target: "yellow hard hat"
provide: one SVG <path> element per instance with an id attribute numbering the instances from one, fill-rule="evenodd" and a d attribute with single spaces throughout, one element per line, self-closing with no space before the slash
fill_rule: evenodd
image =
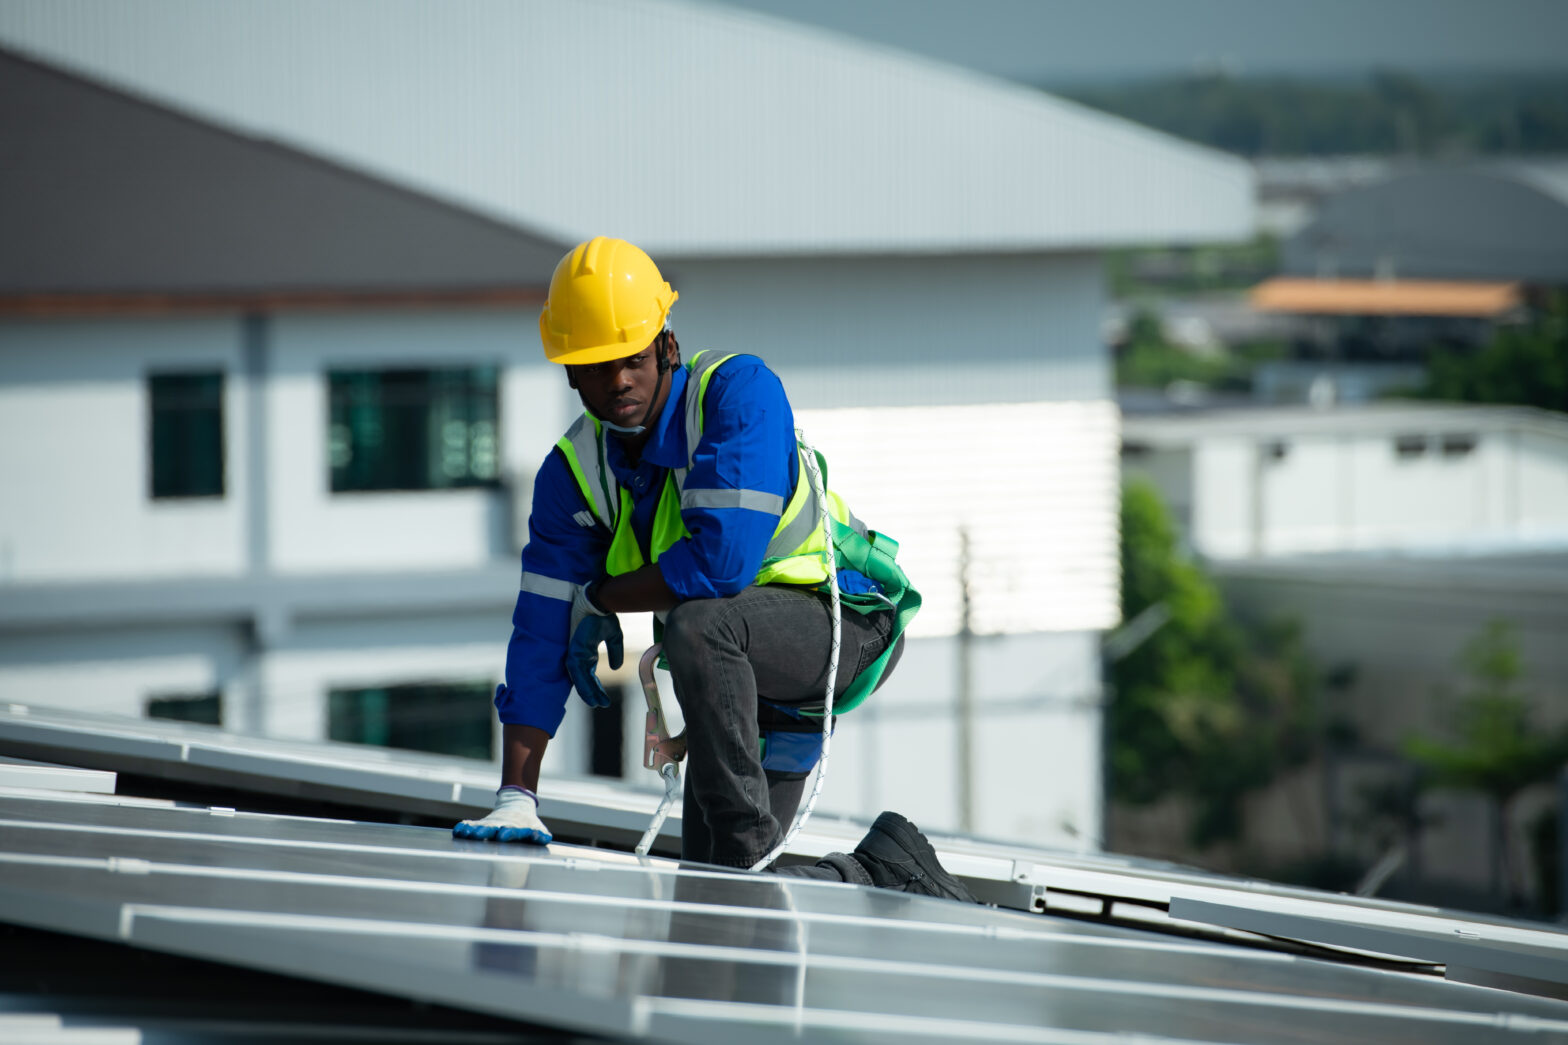
<path id="1" fill-rule="evenodd" d="M 634 355 L 650 345 L 662 330 L 669 310 L 678 296 L 646 253 L 628 241 L 599 236 L 577 246 L 558 263 L 551 280 L 548 298 L 539 318 L 540 334 L 548 360 L 562 364 L 591 364 Z"/>

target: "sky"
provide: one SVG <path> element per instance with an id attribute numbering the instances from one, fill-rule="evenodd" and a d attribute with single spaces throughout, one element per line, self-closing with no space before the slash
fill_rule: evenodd
<path id="1" fill-rule="evenodd" d="M 807 23 L 1036 85 L 1182 73 L 1221 65 L 1239 74 L 1344 74 L 1382 67 L 1422 71 L 1568 70 L 1568 0 L 1055 0 L 720 0 L 725 3 Z"/>

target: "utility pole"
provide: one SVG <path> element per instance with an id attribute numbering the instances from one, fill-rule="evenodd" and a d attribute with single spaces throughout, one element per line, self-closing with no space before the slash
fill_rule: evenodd
<path id="1" fill-rule="evenodd" d="M 973 739 L 973 674 L 972 655 L 973 635 L 971 615 L 970 563 L 970 545 L 967 529 L 960 527 L 959 532 L 959 546 L 960 624 L 957 649 L 958 669 L 958 689 L 957 758 L 959 817 L 960 829 L 968 834 L 974 832 Z"/>

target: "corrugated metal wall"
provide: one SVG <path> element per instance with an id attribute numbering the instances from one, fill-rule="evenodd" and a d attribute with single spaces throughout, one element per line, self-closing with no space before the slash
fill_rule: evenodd
<path id="1" fill-rule="evenodd" d="M 968 529 L 972 545 L 975 628 L 980 632 L 1087 631 L 1112 627 L 1117 619 L 1118 414 L 1111 399 L 1111 374 L 1098 328 L 1103 304 L 1099 258 L 1085 254 L 678 263 L 670 273 L 682 295 L 671 318 L 687 359 L 697 350 L 744 351 L 762 356 L 783 378 L 803 430 L 828 456 L 833 484 L 868 523 L 900 539 L 912 578 L 928 599 L 916 633 L 943 636 L 958 629 L 958 530 Z"/>
<path id="2" fill-rule="evenodd" d="M 1102 630 L 1118 621 L 1118 531 L 1117 412 L 1113 402 L 1089 402 L 803 411 L 798 418 L 809 439 L 828 457 L 830 481 L 871 528 L 885 530 L 903 544 L 899 559 L 926 600 L 914 635 L 954 634 L 959 623 L 960 528 L 969 532 L 974 629 L 979 633 Z"/>

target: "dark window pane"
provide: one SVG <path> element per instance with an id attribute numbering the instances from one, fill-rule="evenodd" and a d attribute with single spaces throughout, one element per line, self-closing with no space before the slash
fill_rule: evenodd
<path id="1" fill-rule="evenodd" d="M 1441 436 L 1441 452 L 1446 457 L 1454 457 L 1467 455 L 1474 450 L 1478 442 L 1477 435 L 1469 433 L 1452 433 Z"/>
<path id="2" fill-rule="evenodd" d="M 1395 438 L 1394 446 L 1397 457 L 1402 458 L 1412 458 L 1424 455 L 1427 448 L 1428 438 L 1423 435 L 1400 435 Z"/>
<path id="3" fill-rule="evenodd" d="M 435 683 L 333 690 L 329 693 L 329 739 L 491 760 L 494 714 L 491 698 L 493 687 L 486 682 L 468 683 Z"/>
<path id="4" fill-rule="evenodd" d="M 329 373 L 331 487 L 333 491 L 417 490 L 494 485 L 498 480 L 497 415 L 497 372 L 495 367 L 337 371 Z"/>
<path id="5" fill-rule="evenodd" d="M 223 496 L 224 490 L 224 451 L 222 402 L 223 374 L 215 373 L 157 374 L 148 377 L 151 421 L 151 496 L 155 498 Z"/>
<path id="6" fill-rule="evenodd" d="M 221 726 L 221 700 L 218 693 L 193 696 L 176 696 L 149 698 L 146 703 L 145 713 L 147 718 L 187 721 Z"/>

